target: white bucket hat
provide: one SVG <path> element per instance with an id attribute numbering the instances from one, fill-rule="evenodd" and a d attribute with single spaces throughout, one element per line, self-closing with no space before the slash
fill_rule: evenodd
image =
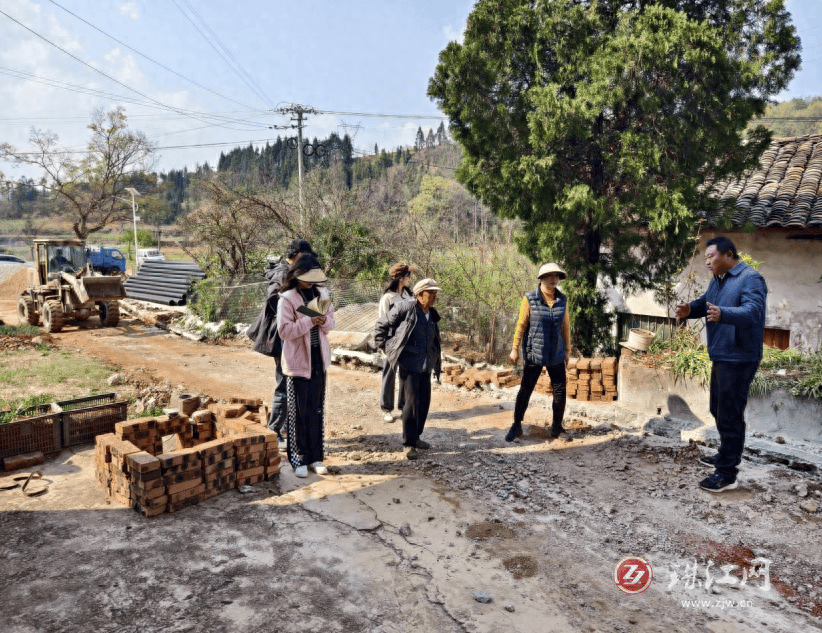
<path id="1" fill-rule="evenodd" d="M 538 273 L 538 278 L 550 273 L 557 273 L 561 281 L 567 278 L 567 273 L 563 270 L 554 262 L 549 262 L 541 266 Z"/>
<path id="2" fill-rule="evenodd" d="M 321 268 L 313 268 L 298 276 L 297 275 L 297 279 L 304 282 L 319 283 L 323 283 L 327 281 L 326 277 Z"/>
<path id="3" fill-rule="evenodd" d="M 438 283 L 434 279 L 430 278 L 426 278 L 417 282 L 413 288 L 414 297 L 425 290 L 438 291 L 442 289 L 436 284 Z"/>

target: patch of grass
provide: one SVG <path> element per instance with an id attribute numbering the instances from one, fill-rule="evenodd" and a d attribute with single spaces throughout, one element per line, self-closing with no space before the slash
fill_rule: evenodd
<path id="1" fill-rule="evenodd" d="M 0 397 L 0 424 L 4 424 L 15 420 L 27 408 L 43 404 L 47 404 L 58 399 L 52 394 L 37 394 L 21 398 L 13 399 L 8 401 Z"/>
<path id="2" fill-rule="evenodd" d="M 67 350 L 53 350 L 48 353 L 42 353 L 42 362 L 15 363 L 15 357 L 24 352 L 14 352 L 6 354 L 0 361 L 0 387 L 10 387 L 22 390 L 60 384 L 70 385 L 72 391 L 87 392 L 100 386 L 116 370 L 100 363 Z"/>
<path id="3" fill-rule="evenodd" d="M 41 334 L 42 332 L 40 328 L 29 324 L 13 325 L 0 325 L 0 336 L 9 336 L 28 335 L 37 336 Z"/>

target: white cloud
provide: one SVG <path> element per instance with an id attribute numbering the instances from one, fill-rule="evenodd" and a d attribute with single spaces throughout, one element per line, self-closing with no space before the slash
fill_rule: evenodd
<path id="1" fill-rule="evenodd" d="M 132 0 L 132 1 L 125 2 L 120 5 L 119 8 L 121 14 L 130 19 L 135 21 L 139 19 L 139 11 L 137 2 Z"/>
<path id="2" fill-rule="evenodd" d="M 455 30 L 451 25 L 447 25 L 442 29 L 448 41 L 455 41 L 461 44 L 464 42 L 465 27 L 464 25 L 459 31 Z"/>

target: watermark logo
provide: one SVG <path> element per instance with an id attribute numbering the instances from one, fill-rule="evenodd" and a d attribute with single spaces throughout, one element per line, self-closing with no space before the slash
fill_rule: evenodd
<path id="1" fill-rule="evenodd" d="M 616 586 L 622 591 L 627 594 L 638 594 L 643 592 L 650 586 L 653 579 L 653 571 L 650 564 L 643 558 L 635 556 L 630 556 L 622 559 L 618 562 L 614 569 L 613 576 Z"/>

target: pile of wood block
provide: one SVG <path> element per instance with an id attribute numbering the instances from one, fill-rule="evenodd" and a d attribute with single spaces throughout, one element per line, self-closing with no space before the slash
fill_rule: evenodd
<path id="1" fill-rule="evenodd" d="M 147 517 L 180 510 L 242 485 L 252 485 L 279 474 L 281 458 L 276 434 L 264 425 L 268 417 L 268 409 L 260 399 L 234 399 L 228 404 L 209 403 L 207 409 L 194 410 L 190 417 L 173 412 L 157 417 L 145 417 L 115 424 L 115 432 L 97 436 L 95 447 L 96 476 L 113 501 L 133 508 Z"/>
<path id="2" fill-rule="evenodd" d="M 616 379 L 617 375 L 617 359 L 613 357 L 606 358 L 571 358 L 566 369 L 567 387 L 568 397 L 581 401 L 600 402 L 611 402 L 617 399 Z"/>
<path id="3" fill-rule="evenodd" d="M 486 384 L 492 384 L 499 388 L 520 385 L 520 377 L 511 369 L 478 369 L 474 367 L 463 368 L 459 363 L 446 363 L 442 366 L 443 374 L 442 379 L 444 383 L 460 386 L 470 389 Z"/>

